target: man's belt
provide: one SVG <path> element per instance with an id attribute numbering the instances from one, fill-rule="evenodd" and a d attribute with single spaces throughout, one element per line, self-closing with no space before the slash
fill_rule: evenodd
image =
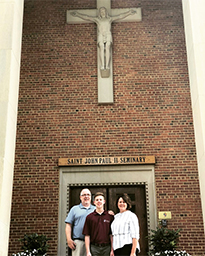
<path id="1" fill-rule="evenodd" d="M 84 239 L 80 238 L 75 238 L 72 240 L 77 240 L 86 241 Z"/>
<path id="2" fill-rule="evenodd" d="M 98 247 L 102 247 L 109 246 L 111 244 L 109 243 L 104 243 L 100 244 L 96 243 L 91 243 L 91 245 L 98 246 Z"/>

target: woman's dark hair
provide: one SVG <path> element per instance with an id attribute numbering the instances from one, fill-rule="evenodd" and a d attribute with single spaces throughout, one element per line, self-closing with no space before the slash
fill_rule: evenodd
<path id="1" fill-rule="evenodd" d="M 131 200 L 127 193 L 126 193 L 119 195 L 116 201 L 116 205 L 118 210 L 118 202 L 121 197 L 123 200 L 127 205 L 127 210 L 131 209 L 132 207 Z"/>

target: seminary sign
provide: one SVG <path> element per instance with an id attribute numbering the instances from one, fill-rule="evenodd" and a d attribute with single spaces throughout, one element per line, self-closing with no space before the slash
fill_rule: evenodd
<path id="1" fill-rule="evenodd" d="M 124 156 L 122 157 L 101 157 L 81 158 L 60 158 L 58 162 L 58 166 L 72 166 L 99 165 L 112 165 L 131 164 L 155 164 L 155 156 L 134 156 L 126 157 L 128 156 Z"/>

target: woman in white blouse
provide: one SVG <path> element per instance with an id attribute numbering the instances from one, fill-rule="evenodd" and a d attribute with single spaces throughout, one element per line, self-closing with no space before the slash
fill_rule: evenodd
<path id="1" fill-rule="evenodd" d="M 117 256 L 136 256 L 140 250 L 139 243 L 139 224 L 137 216 L 132 212 L 128 209 L 131 209 L 131 201 L 128 195 L 127 194 L 123 194 L 118 197 L 116 204 L 119 210 L 119 213 L 114 216 L 115 218 L 111 225 L 112 234 L 113 238 L 112 251 L 111 256 L 113 253 L 113 249 L 114 251 L 114 255 Z"/>

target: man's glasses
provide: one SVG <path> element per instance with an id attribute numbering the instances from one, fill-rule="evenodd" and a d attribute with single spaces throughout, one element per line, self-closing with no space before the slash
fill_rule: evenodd
<path id="1" fill-rule="evenodd" d="M 91 194 L 81 194 L 81 196 L 91 196 Z"/>

